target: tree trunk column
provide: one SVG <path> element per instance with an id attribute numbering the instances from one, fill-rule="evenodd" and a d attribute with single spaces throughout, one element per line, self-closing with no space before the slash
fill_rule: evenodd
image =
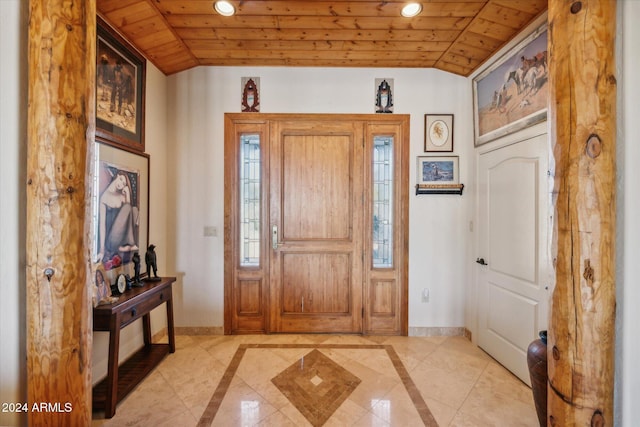
<path id="1" fill-rule="evenodd" d="M 27 388 L 29 425 L 48 426 L 91 425 L 91 300 L 88 274 L 90 239 L 89 235 L 90 171 L 87 160 L 92 151 L 95 119 L 95 31 L 96 19 L 95 0 L 29 0 L 29 76 L 27 140 L 27 251 L 26 255 L 27 341 Z"/>
<path id="2" fill-rule="evenodd" d="M 585 0 L 579 1 L 549 0 L 549 80 L 551 88 L 550 111 L 551 136 L 555 163 L 555 213 L 556 283 L 552 298 L 548 345 L 548 425 L 566 426 L 573 425 L 613 426 L 614 355 L 615 333 L 615 195 L 616 105 L 615 48 L 616 0 Z"/>

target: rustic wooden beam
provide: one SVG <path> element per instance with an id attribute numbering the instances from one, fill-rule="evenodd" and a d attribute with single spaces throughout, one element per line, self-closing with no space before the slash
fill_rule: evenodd
<path id="1" fill-rule="evenodd" d="M 27 250 L 26 258 L 27 302 L 27 388 L 29 425 L 50 426 L 91 425 L 91 350 L 92 346 L 90 289 L 87 271 L 89 267 L 89 210 L 91 174 L 88 159 L 92 152 L 95 121 L 95 33 L 96 17 L 95 0 L 30 0 L 28 53 L 29 71 L 27 142 Z"/>
<path id="2" fill-rule="evenodd" d="M 551 137 L 556 168 L 555 173 L 556 221 L 557 233 L 556 283 L 552 298 L 548 348 L 548 425 L 566 426 L 573 425 L 613 426 L 613 414 L 615 319 L 615 273 L 616 81 L 615 62 L 616 0 L 549 0 L 549 64 Z"/>

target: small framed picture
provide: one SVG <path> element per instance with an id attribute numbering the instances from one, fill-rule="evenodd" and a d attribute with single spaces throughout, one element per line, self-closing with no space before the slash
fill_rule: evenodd
<path id="1" fill-rule="evenodd" d="M 417 185 L 455 185 L 459 184 L 459 160 L 458 156 L 419 156 L 417 163 Z"/>
<path id="2" fill-rule="evenodd" d="M 453 152 L 453 114 L 425 114 L 425 139 L 424 152 Z"/>

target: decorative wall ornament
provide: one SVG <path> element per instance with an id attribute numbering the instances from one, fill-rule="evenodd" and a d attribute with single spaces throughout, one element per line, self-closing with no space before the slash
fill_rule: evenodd
<path id="1" fill-rule="evenodd" d="M 378 113 L 393 113 L 393 89 L 394 83 L 393 79 L 385 79 L 379 78 L 375 80 L 376 93 L 375 112 Z"/>
<path id="2" fill-rule="evenodd" d="M 243 77 L 241 81 L 242 83 L 242 91 L 241 112 L 259 112 L 260 110 L 259 90 L 260 84 L 260 77 Z"/>

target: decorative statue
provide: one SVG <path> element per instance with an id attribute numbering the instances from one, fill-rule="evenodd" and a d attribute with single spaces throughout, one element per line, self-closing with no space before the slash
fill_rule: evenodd
<path id="1" fill-rule="evenodd" d="M 147 274 L 147 280 L 155 281 L 160 279 L 157 274 L 157 265 L 156 260 L 155 245 L 152 244 L 148 246 L 148 249 L 145 255 L 145 259 Z M 151 275 L 151 271 L 153 271 L 153 278 Z"/>
<path id="2" fill-rule="evenodd" d="M 134 275 L 133 286 L 139 286 L 141 285 L 140 276 L 140 268 L 141 260 L 140 256 L 138 252 L 135 252 L 132 257 L 132 261 L 134 265 Z"/>

